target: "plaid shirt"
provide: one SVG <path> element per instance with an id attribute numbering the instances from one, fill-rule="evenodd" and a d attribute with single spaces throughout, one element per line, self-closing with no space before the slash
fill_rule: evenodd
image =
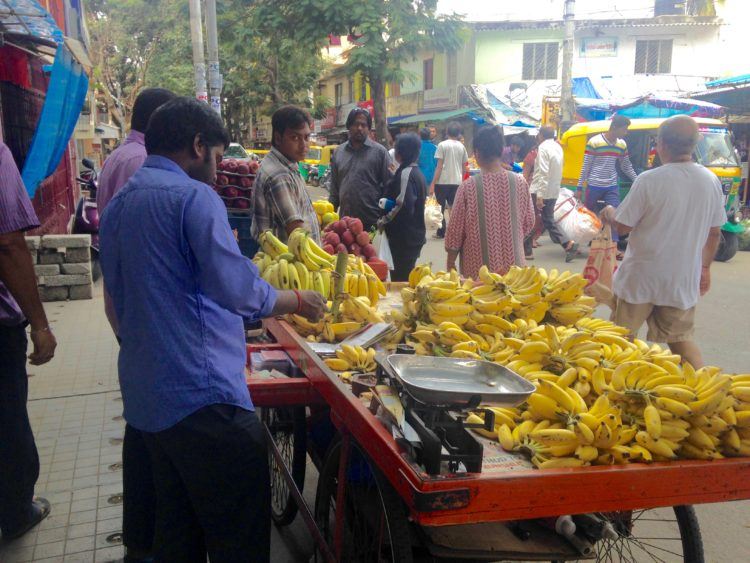
<path id="1" fill-rule="evenodd" d="M 296 221 L 303 221 L 303 227 L 319 245 L 321 241 L 318 220 L 304 182 L 299 172 L 298 163 L 290 161 L 275 147 L 263 158 L 254 186 L 251 210 L 253 215 L 252 233 L 256 240 L 262 231 L 271 229 L 282 242 L 287 240 L 286 224 Z"/>

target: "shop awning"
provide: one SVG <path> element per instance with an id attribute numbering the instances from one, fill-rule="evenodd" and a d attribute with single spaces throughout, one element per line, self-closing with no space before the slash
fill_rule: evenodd
<path id="1" fill-rule="evenodd" d="M 401 125 L 414 124 L 424 122 L 429 122 L 444 121 L 462 116 L 479 110 L 479 108 L 464 108 L 460 109 L 445 111 L 419 114 L 397 120 L 392 122 L 393 125 Z"/>
<path id="2" fill-rule="evenodd" d="M 0 30 L 10 34 L 24 35 L 59 44 L 63 42 L 63 34 L 50 14 L 36 0 L 0 0 Z"/>

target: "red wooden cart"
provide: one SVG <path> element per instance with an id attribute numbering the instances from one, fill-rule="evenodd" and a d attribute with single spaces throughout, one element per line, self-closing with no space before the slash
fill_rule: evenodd
<path id="1" fill-rule="evenodd" d="M 412 561 L 415 553 L 450 560 L 573 560 L 591 558 L 604 560 L 703 561 L 702 543 L 692 504 L 722 502 L 750 498 L 750 458 L 590 467 L 571 469 L 468 473 L 433 476 L 421 470 L 399 446 L 390 432 L 320 359 L 286 321 L 267 320 L 264 327 L 298 367 L 303 377 L 268 380 L 247 379 L 254 404 L 261 408 L 272 439 L 273 511 L 277 525 L 289 523 L 299 509 L 314 539 L 320 559 L 330 561 Z M 554 532 L 554 522 L 560 515 L 593 514 L 600 521 L 608 522 L 618 534 L 596 541 L 592 552 Z M 320 472 L 315 507 L 311 510 L 304 502 L 300 490 L 304 479 L 305 449 L 309 452 Z M 324 455 L 305 446 L 317 418 L 329 419 L 335 432 Z M 673 510 L 650 510 L 673 506 Z"/>

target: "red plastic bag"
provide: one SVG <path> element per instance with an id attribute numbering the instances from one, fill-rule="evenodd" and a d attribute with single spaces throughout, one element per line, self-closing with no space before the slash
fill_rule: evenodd
<path id="1" fill-rule="evenodd" d="M 617 244 L 612 240 L 611 227 L 607 224 L 592 241 L 587 263 L 583 271 L 583 276 L 588 282 L 585 292 L 593 297 L 601 304 L 605 304 L 614 310 L 615 298 L 612 290 L 613 282 L 613 276 L 616 266 Z"/>

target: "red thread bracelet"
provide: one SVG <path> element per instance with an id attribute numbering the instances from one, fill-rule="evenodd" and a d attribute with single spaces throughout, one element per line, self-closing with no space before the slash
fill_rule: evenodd
<path id="1" fill-rule="evenodd" d="M 300 294 L 298 290 L 294 289 L 292 290 L 297 297 L 297 301 L 298 305 L 295 314 L 300 314 L 302 307 L 302 299 Z"/>

